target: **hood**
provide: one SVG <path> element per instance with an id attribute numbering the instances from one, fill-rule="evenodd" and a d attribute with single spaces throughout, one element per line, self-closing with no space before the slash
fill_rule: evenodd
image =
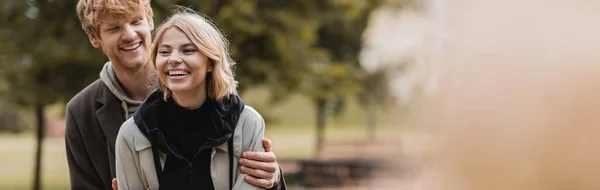
<path id="1" fill-rule="evenodd" d="M 227 98 L 224 98 L 220 103 L 208 97 L 205 102 L 206 106 L 209 106 L 210 111 L 209 112 L 211 122 L 209 126 L 214 127 L 217 132 L 215 136 L 208 137 L 210 146 L 214 147 L 224 143 L 232 136 L 245 105 L 244 101 L 237 95 L 233 94 Z M 166 153 L 172 151 L 165 140 L 158 126 L 161 116 L 159 115 L 160 111 L 167 102 L 164 100 L 164 96 L 160 90 L 157 90 L 152 93 L 140 107 L 133 117 L 136 124 L 142 133 L 151 141 L 152 145 L 158 147 L 161 151 Z M 203 125 L 204 128 L 209 125 Z"/>
<path id="2" fill-rule="evenodd" d="M 130 117 L 130 113 L 132 113 L 135 108 L 143 102 L 141 101 L 137 101 L 132 99 L 127 96 L 116 75 L 112 67 L 112 63 L 110 61 L 105 63 L 100 73 L 100 79 L 108 88 L 121 102 L 121 107 L 123 108 L 126 119 Z M 130 112 L 130 106 L 132 110 Z"/>

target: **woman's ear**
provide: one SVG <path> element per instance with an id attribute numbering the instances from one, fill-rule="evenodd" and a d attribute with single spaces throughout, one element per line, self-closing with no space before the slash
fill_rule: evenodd
<path id="1" fill-rule="evenodd" d="M 215 65 L 213 60 L 209 59 L 209 64 L 208 65 L 207 72 L 212 72 Z"/>

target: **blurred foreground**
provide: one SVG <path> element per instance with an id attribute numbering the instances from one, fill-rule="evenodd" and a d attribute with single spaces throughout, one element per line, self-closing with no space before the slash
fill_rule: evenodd
<path id="1" fill-rule="evenodd" d="M 504 0 L 456 0 L 446 2 L 447 10 L 442 22 L 447 36 L 439 53 L 431 55 L 431 63 L 440 67 L 435 95 L 424 99 L 416 109 L 420 112 L 413 117 L 415 124 L 432 138 L 432 148 L 428 153 L 414 189 L 438 190 L 548 190 L 552 189 L 585 190 L 600 189 L 600 163 L 600 151 L 597 147 L 600 142 L 600 42 L 600 2 L 584 0 Z M 399 189 L 391 185 L 384 189 Z"/>

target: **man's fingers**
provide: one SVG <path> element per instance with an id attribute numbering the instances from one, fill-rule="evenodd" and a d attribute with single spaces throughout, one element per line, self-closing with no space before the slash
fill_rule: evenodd
<path id="1" fill-rule="evenodd" d="M 118 187 L 116 178 L 113 178 L 112 182 L 112 186 L 113 190 L 118 190 Z"/>
<path id="2" fill-rule="evenodd" d="M 248 167 L 254 169 L 263 170 L 263 171 L 272 173 L 276 172 L 277 168 L 277 164 L 274 162 L 261 162 L 253 160 L 245 159 L 243 158 L 239 161 L 242 166 Z"/>
<path id="3" fill-rule="evenodd" d="M 269 139 L 265 138 L 263 138 L 262 141 L 263 147 L 266 153 L 267 152 L 272 152 L 272 143 Z"/>
<path id="4" fill-rule="evenodd" d="M 259 161 L 264 162 L 275 162 L 276 160 L 276 158 L 273 152 L 252 152 L 248 151 L 243 153 L 243 158 L 245 158 L 251 160 Z"/>
<path id="5" fill-rule="evenodd" d="M 256 178 L 266 179 L 271 180 L 270 178 L 273 178 L 272 173 L 271 173 L 264 171 L 247 167 L 241 166 L 240 169 L 243 173 L 247 174 Z"/>
<path id="6" fill-rule="evenodd" d="M 246 182 L 252 185 L 268 189 L 272 188 L 274 184 L 272 180 L 261 179 L 252 177 L 253 176 L 246 176 L 245 178 Z"/>

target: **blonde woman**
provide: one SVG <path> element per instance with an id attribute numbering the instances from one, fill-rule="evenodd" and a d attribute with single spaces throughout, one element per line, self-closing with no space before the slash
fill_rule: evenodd
<path id="1" fill-rule="evenodd" d="M 247 175 L 241 172 L 238 163 L 243 151 L 263 151 L 262 141 L 264 133 L 264 121 L 260 114 L 250 107 L 244 105 L 244 101 L 237 95 L 236 89 L 237 83 L 230 68 L 233 64 L 228 54 L 226 40 L 216 27 L 203 17 L 188 9 L 179 7 L 177 12 L 163 23 L 157 30 L 151 56 L 156 72 L 158 89 L 148 97 L 131 119 L 127 120 L 122 126 L 116 139 L 116 172 L 119 189 L 213 189 L 221 190 L 228 189 L 260 189 L 247 183 L 244 179 Z"/>

